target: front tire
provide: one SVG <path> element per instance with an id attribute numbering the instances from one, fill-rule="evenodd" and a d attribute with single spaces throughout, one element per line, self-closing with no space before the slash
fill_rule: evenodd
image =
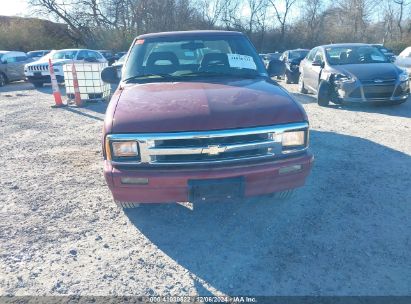
<path id="1" fill-rule="evenodd" d="M 283 191 L 275 193 L 275 198 L 281 200 L 287 200 L 292 197 L 294 193 L 294 189 L 290 189 L 290 190 Z"/>
<path id="2" fill-rule="evenodd" d="M 404 100 L 393 102 L 392 105 L 399 105 L 404 103 L 409 99 L 404 99 Z"/>
<path id="3" fill-rule="evenodd" d="M 120 208 L 125 209 L 134 209 L 139 207 L 140 205 L 140 203 L 133 202 L 129 202 L 115 201 L 116 205 Z"/>
<path id="4" fill-rule="evenodd" d="M 0 73 L 0 87 L 1 87 L 7 84 L 7 77 L 4 75 L 6 74 Z"/>
<path id="5" fill-rule="evenodd" d="M 35 88 L 42 88 L 44 84 L 43 82 L 35 81 L 37 82 L 32 82 L 32 84 L 33 84 Z"/>
<path id="6" fill-rule="evenodd" d="M 308 91 L 305 87 L 303 79 L 303 75 L 301 74 L 300 74 L 298 83 L 299 91 L 299 92 L 303 94 L 307 94 L 308 92 Z"/>
<path id="7" fill-rule="evenodd" d="M 292 83 L 292 79 L 291 81 L 289 74 L 288 76 L 288 73 L 285 73 L 284 80 L 285 78 L 285 83 L 287 84 L 291 84 Z"/>
<path id="8" fill-rule="evenodd" d="M 330 87 L 329 83 L 325 81 L 321 81 L 321 82 L 318 89 L 317 100 L 319 106 L 323 106 L 325 107 L 329 105 L 330 99 Z"/>

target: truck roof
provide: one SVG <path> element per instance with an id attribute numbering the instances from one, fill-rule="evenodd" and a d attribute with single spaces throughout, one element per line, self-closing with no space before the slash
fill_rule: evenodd
<path id="1" fill-rule="evenodd" d="M 137 37 L 137 39 L 159 38 L 160 37 L 176 37 L 197 36 L 207 36 L 211 35 L 218 36 L 225 36 L 229 35 L 236 36 L 244 35 L 243 33 L 234 31 L 230 31 L 208 30 L 196 30 L 194 31 L 181 31 L 163 32 L 144 34 Z"/>

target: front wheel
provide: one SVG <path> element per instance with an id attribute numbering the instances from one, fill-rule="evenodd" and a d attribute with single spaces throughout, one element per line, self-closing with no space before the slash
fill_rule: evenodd
<path id="1" fill-rule="evenodd" d="M 140 203 L 134 202 L 129 202 L 115 201 L 116 205 L 120 208 L 125 209 L 131 209 L 138 208 L 140 205 Z"/>
<path id="2" fill-rule="evenodd" d="M 307 94 L 308 92 L 306 88 L 305 87 L 303 79 L 303 75 L 301 74 L 300 73 L 298 84 L 299 92 L 303 94 Z"/>
<path id="3" fill-rule="evenodd" d="M 276 192 L 260 196 L 261 199 L 266 199 L 283 200 L 287 200 L 293 196 L 294 192 L 295 189 L 291 189 L 283 191 L 277 192 Z"/>
<path id="4" fill-rule="evenodd" d="M 0 87 L 4 86 L 5 84 L 6 86 L 7 80 L 6 76 L 2 73 L 0 73 Z"/>
<path id="5" fill-rule="evenodd" d="M 285 83 L 287 84 L 291 84 L 292 82 L 289 75 L 287 74 L 289 73 L 285 73 L 284 80 L 285 78 Z"/>
<path id="6" fill-rule="evenodd" d="M 43 82 L 37 81 L 36 82 L 32 82 L 32 84 L 33 84 L 35 88 L 42 88 L 44 84 Z"/>
<path id="7" fill-rule="evenodd" d="M 330 101 L 330 86 L 328 82 L 322 81 L 319 86 L 318 90 L 317 101 L 319 106 L 328 106 Z"/>
<path id="8" fill-rule="evenodd" d="M 292 190 L 289 190 L 278 192 L 275 193 L 275 198 L 281 200 L 286 200 L 292 197 L 294 193 L 294 189 L 290 189 Z"/>
<path id="9" fill-rule="evenodd" d="M 403 99 L 405 100 L 397 101 L 393 102 L 392 105 L 399 105 L 407 101 L 409 99 Z"/>

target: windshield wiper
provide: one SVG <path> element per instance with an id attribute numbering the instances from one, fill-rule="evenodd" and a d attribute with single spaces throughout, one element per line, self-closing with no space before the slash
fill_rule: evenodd
<path id="1" fill-rule="evenodd" d="M 173 76 L 169 74 L 164 73 L 160 73 L 156 74 L 152 73 L 153 74 L 145 74 L 132 76 L 125 79 L 124 82 L 129 82 L 129 81 L 141 79 L 155 77 L 162 78 L 166 79 L 174 77 Z"/>
<path id="2" fill-rule="evenodd" d="M 216 77 L 222 76 L 225 77 L 237 77 L 251 79 L 249 78 L 253 79 L 259 77 L 261 77 L 261 75 L 257 74 L 236 74 L 230 73 L 214 72 L 210 72 L 204 71 L 202 72 L 194 72 L 186 73 L 179 75 L 178 76 L 178 77 L 193 76 L 197 76 Z"/>

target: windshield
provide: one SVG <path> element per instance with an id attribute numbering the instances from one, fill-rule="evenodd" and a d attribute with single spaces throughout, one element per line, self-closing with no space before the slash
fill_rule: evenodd
<path id="1" fill-rule="evenodd" d="M 378 63 L 386 63 L 390 62 L 384 54 L 380 50 L 375 47 L 369 46 L 353 46 L 351 47 L 329 47 L 325 49 L 327 58 L 331 66 L 332 65 L 359 64 Z"/>
<path id="2" fill-rule="evenodd" d="M 106 58 L 108 57 L 112 57 L 113 56 L 111 52 L 107 51 L 100 51 L 102 50 L 98 51 Z"/>
<path id="3" fill-rule="evenodd" d="M 306 50 L 302 50 L 298 51 L 291 51 L 289 54 L 289 58 L 290 60 L 297 59 L 303 59 L 308 53 L 308 51 Z"/>
<path id="4" fill-rule="evenodd" d="M 43 56 L 43 52 L 41 51 L 33 51 L 28 53 L 27 52 L 28 57 L 39 57 Z"/>
<path id="5" fill-rule="evenodd" d="M 171 37 L 153 38 L 145 40 L 137 40 L 134 46 L 131 50 L 128 61 L 125 68 L 124 79 L 137 78 L 159 78 L 155 76 L 178 78 L 189 78 L 209 76 L 231 76 L 248 77 L 267 76 L 266 71 L 258 55 L 249 40 L 243 36 L 237 35 L 218 36 L 214 35 L 200 37 Z"/>
<path id="6" fill-rule="evenodd" d="M 117 63 L 124 63 L 126 58 L 126 54 L 121 57 L 119 57 L 121 58 L 117 60 Z"/>
<path id="7" fill-rule="evenodd" d="M 59 51 L 55 52 L 52 56 L 52 59 L 75 59 L 77 52 L 76 50 L 72 50 L 68 51 Z"/>

